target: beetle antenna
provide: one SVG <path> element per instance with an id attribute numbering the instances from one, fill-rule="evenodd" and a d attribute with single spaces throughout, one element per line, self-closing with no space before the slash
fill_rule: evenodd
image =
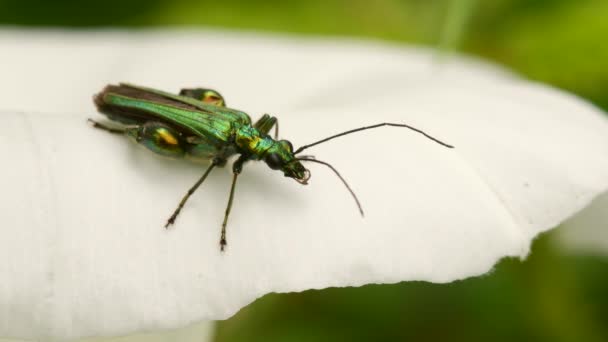
<path id="1" fill-rule="evenodd" d="M 294 154 L 297 154 L 308 148 L 342 136 L 361 131 L 380 127 L 387 126 L 398 127 L 402 127 L 407 128 L 423 135 L 429 139 L 435 141 L 435 142 L 448 148 L 453 148 L 454 146 L 448 144 L 443 142 L 436 138 L 435 138 L 421 130 L 405 124 L 391 123 L 380 123 L 374 125 L 362 127 L 350 130 L 337 134 L 331 136 L 318 141 L 313 143 L 302 146 L 295 151 Z"/>
<path id="2" fill-rule="evenodd" d="M 364 213 L 361 205 L 357 197 L 354 192 L 346 181 L 334 167 L 330 164 L 316 159 L 306 158 L 297 158 L 297 160 L 302 161 L 307 161 L 325 165 L 326 166 L 330 168 L 339 178 L 345 186 L 352 196 L 355 201 L 357 206 L 362 217 L 364 217 Z"/>

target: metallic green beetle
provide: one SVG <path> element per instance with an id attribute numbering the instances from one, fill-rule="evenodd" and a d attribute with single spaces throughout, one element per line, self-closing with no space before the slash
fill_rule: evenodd
<path id="1" fill-rule="evenodd" d="M 204 181 L 214 167 L 225 165 L 229 157 L 238 154 L 238 159 L 232 164 L 233 176 L 227 207 L 222 225 L 220 240 L 220 247 L 223 252 L 226 245 L 226 227 L 234 196 L 236 182 L 245 162 L 252 160 L 263 160 L 271 169 L 282 171 L 285 177 L 293 178 L 301 184 L 307 184 L 311 173 L 302 165 L 301 161 L 314 162 L 327 166 L 339 177 L 353 197 L 362 216 L 363 211 L 357 197 L 346 182 L 332 165 L 309 156 L 295 156 L 305 149 L 344 135 L 368 129 L 384 126 L 404 127 L 415 131 L 448 148 L 452 147 L 415 128 L 404 124 L 384 123 L 349 130 L 301 147 L 294 151 L 292 144 L 286 140 L 278 140 L 278 123 L 276 118 L 266 114 L 253 124 L 249 116 L 244 112 L 228 108 L 223 97 L 215 90 L 200 88 L 182 89 L 178 95 L 140 86 L 125 83 L 117 85 L 109 85 L 93 98 L 99 112 L 105 114 L 110 120 L 122 123 L 122 127 L 116 128 L 91 120 L 94 127 L 113 133 L 123 134 L 157 154 L 170 157 L 210 160 L 211 164 L 197 182 L 190 188 L 164 226 L 169 227 L 175 220 L 188 199 Z M 269 133 L 274 126 L 275 130 L 274 138 L 270 137 Z"/>

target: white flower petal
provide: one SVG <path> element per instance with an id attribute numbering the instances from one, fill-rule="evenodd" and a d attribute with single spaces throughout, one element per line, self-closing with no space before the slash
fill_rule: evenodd
<path id="1" fill-rule="evenodd" d="M 595 107 L 559 91 L 521 80 L 497 68 L 459 57 L 438 66 L 431 51 L 390 47 L 371 43 L 264 37 L 219 33 L 152 33 L 90 32 L 81 34 L 0 32 L 1 108 L 16 108 L 1 115 L 0 153 L 7 162 L 0 178 L 2 234 L 0 262 L 0 336 L 61 339 L 167 329 L 202 320 L 226 318 L 264 293 L 415 280 L 446 282 L 486 273 L 503 256 L 525 256 L 534 237 L 575 213 L 608 187 L 608 122 Z M 231 177 L 228 168 L 215 171 L 186 205 L 172 230 L 161 228 L 185 191 L 201 176 L 205 166 L 161 159 L 121 138 L 86 126 L 85 117 L 97 117 L 89 98 L 106 84 L 127 81 L 174 91 L 183 86 L 211 86 L 220 90 L 230 106 L 247 110 L 254 118 L 267 111 L 281 119 L 281 135 L 298 146 L 347 129 L 383 121 L 406 122 L 457 146 L 452 151 L 405 129 L 384 128 L 342 138 L 308 150 L 320 159 L 331 162 L 349 181 L 367 212 L 363 220 L 345 189 L 329 170 L 313 164 L 311 185 L 304 187 L 259 163 L 248 163 L 238 185 L 228 228 L 228 251 L 220 254 L 218 240 Z"/>

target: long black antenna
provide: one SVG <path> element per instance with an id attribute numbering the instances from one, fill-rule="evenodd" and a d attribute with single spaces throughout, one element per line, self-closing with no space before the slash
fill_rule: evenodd
<path id="1" fill-rule="evenodd" d="M 340 174 L 331 164 L 316 159 L 302 158 L 297 158 L 297 160 L 303 161 L 307 161 L 322 164 L 328 167 L 338 176 L 350 193 L 354 199 L 358 207 L 360 213 L 363 218 L 364 214 L 364 213 L 361 205 L 357 197 L 354 192 L 350 187 L 343 177 Z"/>
<path id="2" fill-rule="evenodd" d="M 297 154 L 308 148 L 342 136 L 361 131 L 380 127 L 385 126 L 404 127 L 419 133 L 432 140 L 448 148 L 453 148 L 454 146 L 450 145 L 439 140 L 418 129 L 411 126 L 405 124 L 389 123 L 381 123 L 373 125 L 362 127 L 346 131 L 323 139 L 313 143 L 302 146 L 295 151 L 294 154 Z"/>

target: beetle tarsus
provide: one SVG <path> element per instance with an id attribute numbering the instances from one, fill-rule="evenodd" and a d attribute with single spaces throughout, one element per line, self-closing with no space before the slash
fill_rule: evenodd
<path id="1" fill-rule="evenodd" d="M 166 228 L 164 229 L 168 229 L 172 224 L 174 224 L 176 217 L 176 215 L 172 215 L 167 221 L 164 227 Z"/>
<path id="2" fill-rule="evenodd" d="M 222 252 L 227 244 L 226 239 L 226 230 L 228 219 L 232 206 L 235 191 L 235 187 L 238 176 L 242 168 L 242 164 L 248 159 L 244 155 L 240 155 L 242 156 L 233 164 L 233 178 L 230 191 L 229 198 L 225 213 L 224 219 L 222 224 L 220 242 L 220 248 Z"/>

